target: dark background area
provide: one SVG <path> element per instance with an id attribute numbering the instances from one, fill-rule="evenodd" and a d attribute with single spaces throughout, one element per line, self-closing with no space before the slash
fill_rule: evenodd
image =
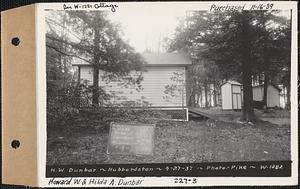
<path id="1" fill-rule="evenodd" d="M 49 3 L 62 2 L 64 1 L 58 0 L 53 0 L 49 1 L 45 0 L 2 0 L 1 3 L 1 11 L 18 7 L 35 3 L 43 2 L 44 3 Z M 263 186 L 259 187 L 243 187 L 244 188 L 270 188 L 268 189 L 275 188 L 300 188 L 297 186 L 279 187 L 280 186 L 274 187 L 268 187 Z M 7 188 L 11 189 L 22 188 L 31 188 L 29 187 L 13 186 L 7 185 L 3 185 L 1 184 L 0 188 Z M 71 2 L 100 2 L 91 0 L 87 1 L 74 0 Z M 208 188 L 240 188 L 242 187 L 235 187 L 205 187 Z M 0 183 L 2 183 L 2 180 L 0 180 Z M 1 32 L 1 28 L 0 26 L 0 30 Z M 1 144 L 1 139 L 0 142 Z M 2 154 L 1 152 L 1 154 L 0 157 Z M 67 2 L 66 0 L 65 2 Z M 0 42 L 1 44 L 1 40 Z M 26 174 L 25 172 L 24 174 Z M 0 176 L 2 176 L 1 174 Z M 298 140 L 299 142 L 299 139 Z M 2 160 L 2 157 L 1 158 Z"/>

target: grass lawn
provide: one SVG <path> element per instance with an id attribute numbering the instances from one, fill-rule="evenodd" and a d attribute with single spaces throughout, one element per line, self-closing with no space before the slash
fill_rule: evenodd
<path id="1" fill-rule="evenodd" d="M 106 155 L 109 127 L 102 127 L 90 121 L 84 121 L 62 126 L 52 127 L 48 129 L 47 156 L 47 165 L 93 164 L 110 164 L 133 163 L 170 163 L 215 162 L 248 161 L 283 160 L 290 160 L 290 124 L 275 124 L 265 121 L 258 122 L 253 125 L 244 125 L 236 123 L 221 122 L 215 127 L 211 127 L 207 126 L 205 121 L 191 121 L 187 122 L 161 121 L 157 123 L 155 133 L 155 147 L 153 156 L 117 155 Z"/>

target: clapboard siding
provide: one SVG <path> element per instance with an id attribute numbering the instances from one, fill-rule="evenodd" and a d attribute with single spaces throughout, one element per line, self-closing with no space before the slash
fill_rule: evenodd
<path id="1" fill-rule="evenodd" d="M 231 109 L 232 109 L 232 98 L 231 94 L 232 96 L 231 89 L 231 85 L 232 84 L 226 83 L 221 87 L 222 103 L 222 109 L 226 110 Z"/>
<path id="2" fill-rule="evenodd" d="M 238 85 L 232 85 L 232 93 L 241 93 L 241 87 Z"/>
<path id="3" fill-rule="evenodd" d="M 176 96 L 167 99 L 163 97 L 167 96 L 164 92 L 167 85 L 178 84 L 171 80 L 171 77 L 174 76 L 174 72 L 179 72 L 184 74 L 182 78 L 185 78 L 185 67 L 177 67 L 148 67 L 147 72 L 143 72 L 143 80 L 141 83 L 142 89 L 139 91 L 135 90 L 134 88 L 129 86 L 128 88 L 121 82 L 112 81 L 108 83 L 102 80 L 103 71 L 100 71 L 100 77 L 99 85 L 105 88 L 106 92 L 110 93 L 114 92 L 119 93 L 112 98 L 110 102 L 117 103 L 121 103 L 125 101 L 144 101 L 148 102 L 152 106 L 175 106 L 177 107 L 186 106 L 186 101 L 185 86 L 181 86 L 183 90 L 182 95 L 179 91 Z M 81 79 L 91 81 L 88 83 L 92 84 L 93 78 L 92 68 L 87 66 L 81 66 L 80 77 Z"/>
<path id="4" fill-rule="evenodd" d="M 258 101 L 262 101 L 263 99 L 263 87 L 253 87 L 253 100 Z"/>
<path id="5" fill-rule="evenodd" d="M 274 86 L 270 85 L 269 84 L 267 94 L 270 94 L 268 95 L 267 96 L 267 106 L 270 107 L 280 107 L 280 91 L 275 88 Z"/>
<path id="6" fill-rule="evenodd" d="M 277 89 L 272 85 L 268 85 L 267 92 L 267 106 L 270 107 L 280 107 L 280 91 Z M 264 89 L 263 85 L 259 86 L 257 86 L 253 87 L 253 100 L 258 101 L 263 101 Z"/>
<path id="7" fill-rule="evenodd" d="M 93 78 L 92 67 L 88 66 L 81 66 L 80 69 L 80 73 L 79 71 L 80 75 L 80 79 L 89 81 L 89 84 L 92 84 L 93 82 Z"/>

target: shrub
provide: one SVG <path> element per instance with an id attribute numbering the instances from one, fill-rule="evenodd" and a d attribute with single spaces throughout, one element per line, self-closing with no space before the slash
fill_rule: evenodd
<path id="1" fill-rule="evenodd" d="M 90 94 L 89 96 L 90 91 L 89 87 L 85 82 L 81 83 L 77 82 L 69 82 L 62 86 L 55 83 L 51 83 L 50 80 L 47 84 L 47 124 L 51 126 L 52 125 L 62 124 L 77 115 L 78 115 L 80 108 L 83 107 L 89 106 L 90 102 Z"/>

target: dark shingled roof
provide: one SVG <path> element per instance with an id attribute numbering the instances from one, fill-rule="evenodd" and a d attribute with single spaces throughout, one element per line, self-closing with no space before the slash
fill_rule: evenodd
<path id="1" fill-rule="evenodd" d="M 141 55 L 149 65 L 166 65 L 164 66 L 171 65 L 187 65 L 192 64 L 190 57 L 185 53 L 152 53 L 144 52 L 146 53 L 142 53 Z"/>
<path id="2" fill-rule="evenodd" d="M 276 85 L 272 83 L 270 83 L 268 84 L 272 86 L 279 91 L 281 91 L 281 89 Z M 253 88 L 260 87 L 264 87 L 264 84 L 260 84 L 260 85 L 253 86 Z"/>
<path id="3" fill-rule="evenodd" d="M 143 52 L 145 53 L 141 53 L 141 55 L 145 60 L 149 66 L 184 66 L 192 64 L 191 60 L 188 54 L 184 53 L 157 53 Z M 73 58 L 73 66 L 77 66 L 90 65 L 89 63 L 78 58 Z"/>

